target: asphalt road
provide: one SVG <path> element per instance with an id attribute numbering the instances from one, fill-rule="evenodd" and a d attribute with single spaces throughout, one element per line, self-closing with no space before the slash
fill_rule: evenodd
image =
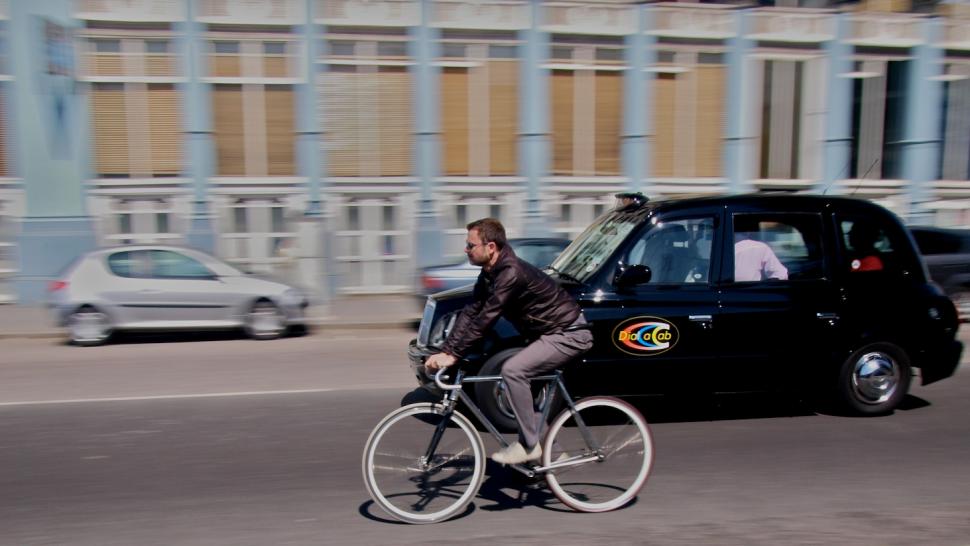
<path id="1" fill-rule="evenodd" d="M 0 346 L 0 544 L 149 545 L 418 544 L 452 542 L 467 544 L 713 544 L 970 545 L 970 371 L 964 368 L 955 377 L 928 387 L 915 386 L 903 410 L 889 417 L 862 419 L 815 414 L 798 402 L 770 396 L 728 396 L 706 401 L 640 400 L 639 405 L 651 422 L 658 456 L 649 482 L 635 504 L 607 514 L 579 514 L 568 511 L 542 488 L 532 488 L 507 471 L 492 467 L 479 498 L 462 518 L 433 526 L 397 525 L 371 504 L 360 479 L 360 453 L 370 428 L 413 387 L 403 355 L 410 333 L 393 331 L 351 336 L 313 336 L 269 342 L 227 339 L 142 339 L 128 344 L 86 349 L 67 347 L 48 340 L 5 340 Z"/>

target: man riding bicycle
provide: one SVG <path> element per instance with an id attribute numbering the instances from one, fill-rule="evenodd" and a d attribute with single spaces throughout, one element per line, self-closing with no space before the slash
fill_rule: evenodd
<path id="1" fill-rule="evenodd" d="M 506 385 L 508 398 L 519 426 L 519 440 L 493 454 L 491 458 L 500 464 L 519 464 L 540 458 L 543 453 L 539 443 L 542 426 L 542 414 L 534 407 L 530 379 L 555 369 L 590 349 L 592 345 L 592 335 L 577 303 L 554 280 L 532 265 L 518 258 L 507 244 L 505 229 L 495 218 L 485 218 L 468 223 L 465 252 L 471 264 L 481 266 L 482 270 L 474 287 L 474 301 L 462 310 L 439 353 L 429 356 L 425 363 L 427 369 L 434 370 L 450 366 L 469 352 L 502 315 L 510 321 L 523 336 L 534 341 L 504 363 L 501 374 Z"/>

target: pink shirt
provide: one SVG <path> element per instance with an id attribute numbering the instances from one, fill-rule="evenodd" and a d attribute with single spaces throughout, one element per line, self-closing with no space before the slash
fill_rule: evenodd
<path id="1" fill-rule="evenodd" d="M 749 239 L 745 239 L 735 243 L 735 281 L 741 282 L 748 281 L 758 281 L 766 279 L 772 279 L 783 280 L 788 278 L 787 269 L 780 262 L 767 244 Z"/>

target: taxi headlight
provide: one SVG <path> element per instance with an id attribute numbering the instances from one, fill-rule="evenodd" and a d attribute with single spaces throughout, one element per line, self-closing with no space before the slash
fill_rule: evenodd
<path id="1" fill-rule="evenodd" d="M 460 311 L 454 311 L 444 315 L 435 322 L 431 330 L 429 337 L 429 345 L 433 347 L 440 347 L 448 337 L 455 323 Z"/>

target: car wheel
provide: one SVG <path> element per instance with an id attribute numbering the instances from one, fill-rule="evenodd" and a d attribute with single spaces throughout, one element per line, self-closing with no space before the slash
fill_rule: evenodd
<path id="1" fill-rule="evenodd" d="M 109 317 L 104 313 L 91 306 L 84 306 L 75 311 L 68 317 L 67 324 L 70 342 L 79 346 L 97 346 L 106 342 L 112 333 L 112 329 Z"/>
<path id="2" fill-rule="evenodd" d="M 264 300 L 260 300 L 253 305 L 246 319 L 246 331 L 251 338 L 261 340 L 266 340 L 277 339 L 282 335 L 286 328 L 285 318 L 277 306 L 271 302 Z"/>
<path id="3" fill-rule="evenodd" d="M 898 347 L 889 343 L 872 343 L 854 352 L 842 365 L 838 381 L 838 395 L 845 408 L 856 415 L 880 415 L 892 412 L 899 404 L 908 391 L 911 377 L 911 365 L 906 353 Z"/>
<path id="4" fill-rule="evenodd" d="M 476 402 L 487 418 L 500 430 L 504 432 L 514 432 L 518 430 L 518 424 L 506 393 L 504 383 L 500 382 L 481 382 L 474 385 Z M 494 355 L 485 362 L 480 370 L 478 375 L 500 375 L 502 367 L 507 360 L 522 350 L 522 348 L 514 348 L 504 350 Z M 543 389 L 541 384 L 536 384 L 533 388 L 535 406 L 540 408 L 546 397 L 547 389 Z M 563 403 L 561 396 L 557 395 L 553 401 L 553 405 L 550 409 L 550 417 L 557 415 Z"/>

